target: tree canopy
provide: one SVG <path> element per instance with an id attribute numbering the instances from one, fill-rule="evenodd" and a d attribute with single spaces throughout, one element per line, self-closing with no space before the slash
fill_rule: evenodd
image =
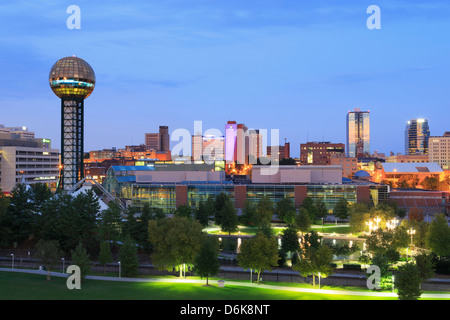
<path id="1" fill-rule="evenodd" d="M 207 235 L 202 232 L 202 225 L 196 220 L 188 219 L 184 217 L 175 217 L 149 221 L 149 240 L 153 247 L 153 252 L 151 256 L 154 264 L 161 269 L 173 270 L 174 268 L 180 271 L 180 276 L 182 273 L 182 267 L 186 264 L 193 264 Z"/>

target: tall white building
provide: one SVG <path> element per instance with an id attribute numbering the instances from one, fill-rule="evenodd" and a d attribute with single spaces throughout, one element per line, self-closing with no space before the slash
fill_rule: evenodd
<path id="1" fill-rule="evenodd" d="M 38 183 L 42 183 L 47 184 L 50 188 L 55 189 L 59 179 L 59 151 L 56 149 L 51 149 L 51 140 L 35 138 L 32 132 L 34 138 L 26 137 L 27 130 L 11 130 L 8 132 L 2 125 L 0 133 L 0 186 L 3 192 L 10 192 L 18 182 L 24 181 L 29 184 Z"/>
<path id="2" fill-rule="evenodd" d="M 444 170 L 450 169 L 450 132 L 445 132 L 442 137 L 431 136 L 428 141 L 429 142 L 428 147 L 428 157 L 430 162 L 434 162 L 439 164 Z"/>
<path id="3" fill-rule="evenodd" d="M 212 161 L 224 161 L 225 155 L 225 137 L 221 136 L 207 135 L 202 135 L 198 133 L 192 136 L 192 161 L 203 161 L 207 162 Z"/>
<path id="4" fill-rule="evenodd" d="M 248 138 L 249 146 L 249 163 L 251 164 L 255 164 L 257 163 L 257 159 L 263 156 L 263 137 L 261 132 L 260 134 L 260 130 L 256 129 L 250 129 L 248 134 L 249 140 Z"/>

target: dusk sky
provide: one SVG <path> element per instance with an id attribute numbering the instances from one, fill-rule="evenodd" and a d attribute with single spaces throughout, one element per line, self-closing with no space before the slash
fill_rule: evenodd
<path id="1" fill-rule="evenodd" d="M 48 83 L 49 68 L 60 58 L 75 55 L 87 61 L 95 70 L 97 81 L 94 93 L 85 100 L 85 151 L 143 143 L 145 132 L 157 132 L 159 125 L 168 125 L 170 132 L 180 127 L 193 132 L 194 121 L 203 121 L 203 129 L 216 128 L 223 131 L 229 119 L 256 129 L 280 129 L 280 144 L 286 138 L 291 144 L 291 156 L 299 157 L 299 144 L 308 141 L 346 142 L 346 113 L 355 108 L 371 111 L 371 151 L 403 153 L 406 120 L 427 117 L 432 135 L 439 136 L 450 129 L 450 1 L 446 0 L 360 0 L 356 1 L 338 0 L 189 0 L 80 1 L 16 0 L 0 4 L 0 92 L 1 124 L 8 126 L 26 126 L 39 137 L 51 139 L 53 148 L 60 149 L 60 99 L 53 94 Z M 381 30 L 371 30 L 366 27 L 368 5 L 378 5 L 381 10 Z M 67 8 L 74 4 L 81 8 L 81 30 L 67 29 Z"/>

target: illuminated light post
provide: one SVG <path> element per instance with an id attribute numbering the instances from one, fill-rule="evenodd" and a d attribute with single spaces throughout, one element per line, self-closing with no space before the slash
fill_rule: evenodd
<path id="1" fill-rule="evenodd" d="M 65 267 L 65 258 L 63 258 L 65 257 L 61 258 L 62 262 L 62 273 L 64 273 Z"/>
<path id="2" fill-rule="evenodd" d="M 416 230 L 411 227 L 408 231 L 407 229 L 407 233 L 411 236 L 411 242 L 410 247 L 411 249 L 410 248 L 411 252 L 411 260 L 412 258 L 412 254 L 413 240 L 413 236 L 416 232 Z"/>
<path id="3" fill-rule="evenodd" d="M 318 273 L 319 279 L 319 289 L 321 289 L 321 273 L 320 272 Z"/>
<path id="4" fill-rule="evenodd" d="M 413 236 L 416 232 L 416 230 L 412 228 L 411 227 L 408 231 L 407 229 L 407 233 L 411 236 L 411 248 L 413 245 Z"/>
<path id="5" fill-rule="evenodd" d="M 14 254 L 11 254 L 12 260 L 12 269 L 14 269 Z"/>
<path id="6" fill-rule="evenodd" d="M 119 273 L 119 278 L 121 278 L 121 263 L 122 262 L 118 261 Z"/>
<path id="7" fill-rule="evenodd" d="M 376 223 L 376 229 L 380 228 L 379 227 L 379 222 L 382 220 L 378 217 L 377 216 L 374 220 Z"/>

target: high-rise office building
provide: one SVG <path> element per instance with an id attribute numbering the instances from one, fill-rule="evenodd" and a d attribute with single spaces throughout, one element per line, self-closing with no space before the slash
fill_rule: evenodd
<path id="1" fill-rule="evenodd" d="M 263 137 L 261 132 L 257 129 L 250 129 L 252 130 L 248 130 L 248 142 L 249 146 L 248 151 L 248 163 L 253 164 L 257 164 L 257 159 L 263 156 Z"/>
<path id="2" fill-rule="evenodd" d="M 159 126 L 159 132 L 157 133 L 146 133 L 145 136 L 145 145 L 149 150 L 162 151 L 170 151 L 170 139 L 169 135 L 168 126 Z"/>
<path id="3" fill-rule="evenodd" d="M 225 127 L 225 159 L 229 165 L 234 162 L 237 164 L 243 164 L 256 163 L 256 160 L 263 155 L 263 138 L 260 130 L 254 129 L 249 129 L 243 124 L 237 124 L 236 121 L 228 121 Z"/>
<path id="4" fill-rule="evenodd" d="M 445 132 L 442 137 L 434 136 L 430 137 L 429 141 L 428 156 L 430 162 L 434 162 L 439 164 L 444 170 L 450 170 L 450 132 Z"/>
<path id="5" fill-rule="evenodd" d="M 267 146 L 267 157 L 276 159 L 280 160 L 282 159 L 286 159 L 290 158 L 290 143 L 286 141 L 284 145 L 274 146 Z"/>
<path id="6" fill-rule="evenodd" d="M 359 108 L 355 108 L 354 111 L 349 111 L 347 115 L 347 153 L 346 151 L 348 157 L 363 157 L 366 155 L 370 154 L 370 115 L 369 111 L 361 111 Z"/>
<path id="7" fill-rule="evenodd" d="M 0 125 L 0 164 L 0 186 L 2 191 L 6 192 L 10 192 L 16 184 L 23 181 L 28 184 L 39 183 L 45 184 L 55 191 L 59 176 L 59 151 L 56 149 L 51 149 L 51 143 L 50 139 L 34 138 L 34 132 L 30 138 L 30 134 L 23 134 L 24 132 L 31 133 L 27 130 L 14 130 L 14 128 L 6 128 Z"/>
<path id="8" fill-rule="evenodd" d="M 225 137 L 221 136 L 207 135 L 202 136 L 199 132 L 198 134 L 192 136 L 192 161 L 203 161 L 207 162 L 210 161 L 223 161 L 224 159 Z"/>
<path id="9" fill-rule="evenodd" d="M 161 150 L 157 150 L 160 151 L 170 151 L 170 144 L 169 131 L 168 126 L 159 126 L 159 131 L 161 139 Z"/>
<path id="10" fill-rule="evenodd" d="M 300 145 L 300 163 L 303 165 L 331 165 L 331 159 L 334 154 L 344 154 L 345 150 L 345 145 L 342 143 L 320 142 L 309 142 Z"/>
<path id="11" fill-rule="evenodd" d="M 428 119 L 413 119 L 408 121 L 406 126 L 405 133 L 405 155 L 428 154 L 428 141 L 430 136 L 430 132 L 428 123 Z"/>
<path id="12" fill-rule="evenodd" d="M 228 121 L 225 127 L 225 159 L 228 165 L 229 164 L 235 161 L 236 161 L 237 155 L 237 148 L 236 144 L 237 136 L 237 126 L 236 121 Z"/>

